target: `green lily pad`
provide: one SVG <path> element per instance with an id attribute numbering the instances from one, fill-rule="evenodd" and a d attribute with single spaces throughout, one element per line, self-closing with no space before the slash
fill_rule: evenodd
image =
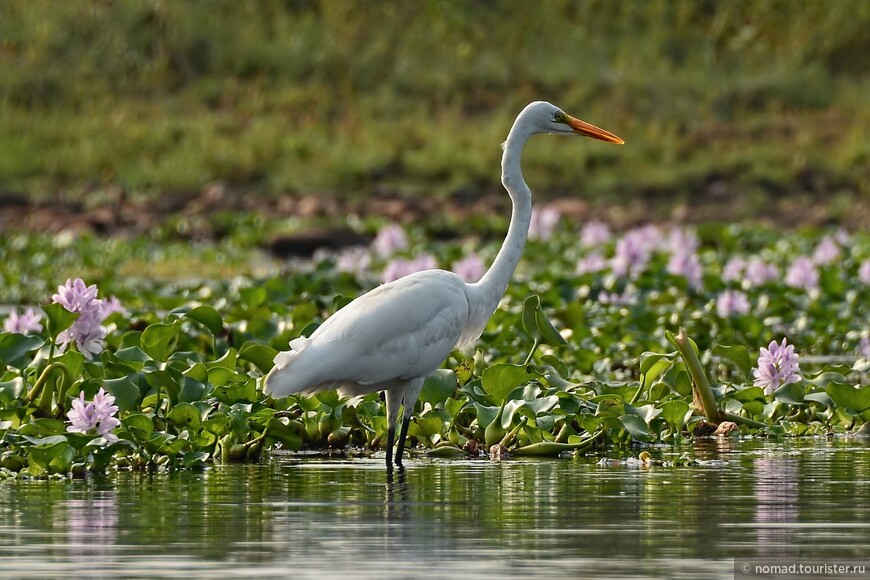
<path id="1" fill-rule="evenodd" d="M 847 383 L 831 382 L 826 386 L 826 392 L 830 397 L 838 406 L 853 410 L 860 413 L 870 408 L 870 386 L 864 386 L 856 388 Z"/>
<path id="2" fill-rule="evenodd" d="M 463 399 L 457 399 L 449 398 L 445 401 L 444 408 L 447 413 L 451 418 L 455 418 L 459 413 L 466 405 L 467 401 Z"/>
<path id="3" fill-rule="evenodd" d="M 239 289 L 239 296 L 242 303 L 249 308 L 255 308 L 265 303 L 268 297 L 268 293 L 265 287 L 257 285 L 245 288 Z"/>
<path id="4" fill-rule="evenodd" d="M 155 360 L 160 361 L 165 361 L 176 347 L 179 337 L 180 326 L 176 320 L 170 323 L 157 323 L 149 325 L 142 333 L 140 340 L 142 350 Z"/>
<path id="5" fill-rule="evenodd" d="M 802 404 L 804 400 L 803 387 L 798 383 L 790 383 L 783 385 L 774 391 L 774 397 L 776 401 L 788 404 Z"/>
<path id="6" fill-rule="evenodd" d="M 202 422 L 202 425 L 205 430 L 218 436 L 222 436 L 227 432 L 232 420 L 230 416 L 221 411 L 211 413 L 208 418 Z"/>
<path id="7" fill-rule="evenodd" d="M 419 400 L 423 402 L 427 402 L 434 406 L 448 399 L 455 392 L 458 385 L 456 374 L 451 369 L 438 369 L 424 381 L 420 395 Z"/>
<path id="8" fill-rule="evenodd" d="M 735 365 L 742 374 L 744 378 L 748 378 L 752 367 L 749 354 L 746 348 L 740 345 L 731 346 L 721 345 L 713 345 L 712 352 L 714 355 L 719 356 L 728 360 L 735 364 Z"/>
<path id="9" fill-rule="evenodd" d="M 746 402 L 758 399 L 765 399 L 764 391 L 761 387 L 753 386 L 736 390 L 732 395 L 733 398 L 739 401 Z"/>
<path id="10" fill-rule="evenodd" d="M 255 365 L 262 373 L 266 373 L 271 370 L 274 365 L 274 358 L 279 352 L 266 344 L 249 341 L 243 344 L 238 353 L 238 357 Z"/>
<path id="11" fill-rule="evenodd" d="M 645 352 L 641 354 L 640 371 L 642 378 L 642 387 L 646 389 L 664 372 L 674 363 L 674 353 L 664 354 L 652 352 Z"/>
<path id="12" fill-rule="evenodd" d="M 192 430 L 197 429 L 201 426 L 201 414 L 198 408 L 191 403 L 181 402 L 174 406 L 167 416 L 168 420 L 183 428 Z"/>
<path id="13" fill-rule="evenodd" d="M 540 338 L 540 332 L 537 327 L 535 311 L 540 308 L 540 297 L 537 295 L 533 295 L 526 298 L 524 302 L 521 321 L 524 330 L 528 336 L 534 340 Z"/>
<path id="14" fill-rule="evenodd" d="M 218 336 L 222 332 L 223 326 L 223 321 L 219 312 L 211 306 L 205 305 L 200 305 L 187 312 L 184 316 L 201 324 L 209 330 L 213 336 Z"/>
<path id="15" fill-rule="evenodd" d="M 118 378 L 103 380 L 104 389 L 115 397 L 115 403 L 121 411 L 131 411 L 137 409 L 137 404 L 141 396 L 140 390 L 137 384 L 132 380 L 133 376 L 127 376 Z"/>
<path id="16" fill-rule="evenodd" d="M 481 377 L 484 390 L 495 399 L 500 402 L 504 402 L 513 390 L 527 382 L 533 377 L 527 371 L 526 367 L 522 365 L 516 365 L 505 363 L 499 363 L 486 368 L 483 372 Z"/>
<path id="17" fill-rule="evenodd" d="M 661 405 L 661 416 L 669 426 L 676 430 L 682 429 L 686 422 L 691 411 L 690 406 L 685 400 L 679 399 L 674 399 Z"/>
<path id="18" fill-rule="evenodd" d="M 270 436 L 280 441 L 284 447 L 292 450 L 297 451 L 301 448 L 303 441 L 302 435 L 303 431 L 299 429 L 298 421 L 295 423 L 287 417 L 274 417 L 269 420 L 268 425 Z"/>
<path id="19" fill-rule="evenodd" d="M 205 384 L 189 376 L 184 376 L 182 380 L 182 386 L 178 396 L 178 400 L 184 402 L 192 402 L 201 400 L 205 389 Z"/>
<path id="20" fill-rule="evenodd" d="M 619 417 L 619 419 L 626 430 L 633 438 L 642 441 L 650 441 L 654 440 L 654 436 L 650 433 L 648 425 L 643 419 L 636 415 L 632 414 L 626 414 Z"/>
<path id="21" fill-rule="evenodd" d="M 486 406 L 475 402 L 474 406 L 477 412 L 477 419 L 478 425 L 482 428 L 486 428 L 497 416 L 501 408 L 493 406 Z"/>
<path id="22" fill-rule="evenodd" d="M 19 376 L 7 381 L 0 382 L 0 408 L 7 407 L 11 405 L 13 401 L 23 396 L 26 391 L 25 383 L 23 378 Z"/>
<path id="23" fill-rule="evenodd" d="M 225 385 L 215 386 L 212 393 L 221 401 L 227 404 L 232 404 L 238 402 L 248 402 L 253 403 L 257 401 L 258 397 L 258 392 L 256 388 L 256 379 L 251 378 L 244 382 L 235 382 Z"/>
<path id="24" fill-rule="evenodd" d="M 154 431 L 154 425 L 152 419 L 147 415 L 140 413 L 134 413 L 128 415 L 121 420 L 123 426 L 132 432 L 141 439 L 145 439 Z"/>
<path id="25" fill-rule="evenodd" d="M 56 303 L 52 303 L 41 307 L 45 315 L 46 328 L 52 340 L 56 341 L 58 335 L 72 325 L 80 314 L 68 311 L 63 305 Z"/>
<path id="26" fill-rule="evenodd" d="M 119 360 L 131 362 L 146 363 L 152 359 L 138 346 L 134 346 L 122 349 L 115 352 L 115 355 Z"/>
<path id="27" fill-rule="evenodd" d="M 238 352 L 233 348 L 229 348 L 225 354 L 216 360 L 211 361 L 207 361 L 203 364 L 210 370 L 214 368 L 223 368 L 232 370 L 236 368 L 236 364 L 238 357 Z"/>
<path id="28" fill-rule="evenodd" d="M 22 360 L 25 355 L 40 348 L 44 345 L 45 341 L 38 336 L 4 332 L 0 334 L 0 365 L 14 365 Z"/>
<path id="29" fill-rule="evenodd" d="M 567 343 L 543 311 L 540 298 L 537 294 L 527 297 L 524 302 L 522 316 L 522 325 L 525 331 L 530 338 L 539 340 L 550 345 L 563 345 Z"/>
<path id="30" fill-rule="evenodd" d="M 441 418 L 436 415 L 428 414 L 417 418 L 413 420 L 422 435 L 426 437 L 430 437 L 436 434 L 440 434 L 443 426 L 443 422 Z"/>
<path id="31" fill-rule="evenodd" d="M 754 400 L 746 402 L 742 404 L 742 409 L 751 416 L 755 416 L 759 415 L 763 413 L 766 406 L 764 402 L 755 398 Z"/>
<path id="32" fill-rule="evenodd" d="M 67 441 L 66 437 L 60 435 L 37 440 L 35 446 L 29 449 L 28 464 L 39 472 L 60 473 L 64 473 L 68 472 L 75 457 L 75 450 L 71 444 Z"/>

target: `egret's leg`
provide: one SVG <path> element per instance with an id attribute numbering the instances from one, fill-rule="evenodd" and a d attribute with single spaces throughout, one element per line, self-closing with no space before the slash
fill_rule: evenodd
<path id="1" fill-rule="evenodd" d="M 414 407 L 422 387 L 423 379 L 415 379 L 409 383 L 405 391 L 403 403 L 404 411 L 402 424 L 398 441 L 398 447 L 395 462 L 397 466 L 402 466 L 402 459 L 403 451 L 409 424 L 413 414 Z"/>
<path id="2" fill-rule="evenodd" d="M 386 455 L 386 464 L 388 469 L 392 468 L 393 449 L 395 441 L 395 429 L 402 400 L 403 389 L 400 388 L 396 389 L 386 389 L 385 394 L 386 406 L 388 425 Z"/>
<path id="3" fill-rule="evenodd" d="M 402 466 L 402 456 L 406 437 L 411 417 L 409 414 L 405 413 L 402 424 L 398 441 L 398 447 L 396 453 L 395 464 L 400 467 Z"/>
<path id="4" fill-rule="evenodd" d="M 389 471 L 392 467 L 392 459 L 394 442 L 395 430 L 395 426 L 391 423 L 388 427 L 387 435 L 386 460 L 386 465 Z"/>

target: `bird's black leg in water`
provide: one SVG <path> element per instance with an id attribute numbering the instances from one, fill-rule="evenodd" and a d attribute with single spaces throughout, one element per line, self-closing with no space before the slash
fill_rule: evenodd
<path id="1" fill-rule="evenodd" d="M 392 460 L 393 450 L 395 435 L 395 425 L 391 423 L 388 427 L 387 437 L 386 458 L 386 465 L 388 470 L 392 470 Z"/>
<path id="2" fill-rule="evenodd" d="M 400 432 L 398 443 L 398 447 L 396 454 L 395 464 L 400 467 L 402 466 L 402 456 L 407 433 L 411 417 L 410 415 L 406 415 L 403 420 Z"/>

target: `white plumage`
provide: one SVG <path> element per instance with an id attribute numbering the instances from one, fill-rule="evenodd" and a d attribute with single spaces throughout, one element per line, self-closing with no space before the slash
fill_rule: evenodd
<path id="1" fill-rule="evenodd" d="M 451 272 L 431 270 L 416 273 L 378 287 L 362 295 L 331 316 L 308 338 L 300 337 L 289 342 L 291 349 L 275 356 L 275 366 L 264 380 L 264 392 L 275 397 L 337 389 L 346 397 L 382 390 L 386 392 L 388 427 L 386 463 L 391 468 L 395 427 L 400 405 L 405 405 L 395 464 L 401 466 L 402 452 L 409 422 L 424 379 L 438 368 L 454 348 L 470 348 L 479 337 L 505 291 L 509 280 L 521 256 L 531 217 L 531 194 L 522 176 L 519 160 L 524 144 L 531 135 L 540 133 L 579 134 L 614 143 L 623 143 L 618 137 L 570 116 L 548 102 L 534 102 L 527 106 L 517 118 L 504 145 L 502 164 L 502 181 L 513 201 L 513 211 L 506 240 L 491 267 L 478 283 L 468 284 Z"/>

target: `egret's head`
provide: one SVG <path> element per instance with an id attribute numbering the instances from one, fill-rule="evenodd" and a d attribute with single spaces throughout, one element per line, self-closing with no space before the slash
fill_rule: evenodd
<path id="1" fill-rule="evenodd" d="M 544 101 L 537 101 L 528 105 L 521 114 L 522 118 L 527 119 L 532 128 L 532 132 L 573 135 L 580 135 L 616 144 L 624 144 L 623 140 L 612 133 L 569 115 L 556 106 Z"/>

